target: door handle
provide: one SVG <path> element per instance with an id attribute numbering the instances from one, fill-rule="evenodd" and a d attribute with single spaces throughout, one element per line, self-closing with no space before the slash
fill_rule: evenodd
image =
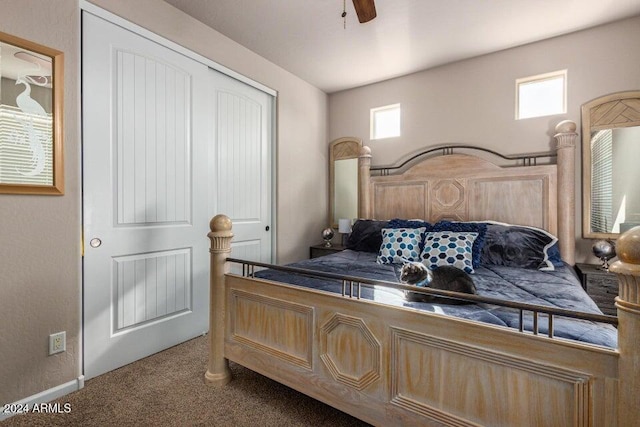
<path id="1" fill-rule="evenodd" d="M 265 231 L 269 231 L 270 229 L 271 228 L 267 225 L 265 228 Z"/>
<path id="2" fill-rule="evenodd" d="M 97 238 L 92 238 L 89 243 L 91 247 L 96 248 L 98 248 L 102 243 L 101 239 Z"/>

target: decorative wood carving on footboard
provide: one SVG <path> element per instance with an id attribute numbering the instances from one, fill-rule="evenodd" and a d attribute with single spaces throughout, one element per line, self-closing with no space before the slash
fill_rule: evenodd
<path id="1" fill-rule="evenodd" d="M 230 378 L 227 361 L 231 360 L 375 425 L 536 426 L 542 425 L 599 426 L 630 426 L 640 417 L 638 402 L 640 352 L 636 340 L 640 333 L 640 226 L 620 240 L 621 260 L 611 268 L 621 276 L 619 335 L 620 352 L 560 339 L 551 339 L 514 330 L 346 297 L 294 286 L 226 273 L 231 236 L 231 223 L 227 217 L 217 216 L 211 221 L 212 257 L 211 288 L 210 359 L 205 379 L 208 384 L 225 384 Z"/>

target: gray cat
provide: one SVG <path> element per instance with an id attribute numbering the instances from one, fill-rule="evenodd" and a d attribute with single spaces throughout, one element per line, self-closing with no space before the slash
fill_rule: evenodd
<path id="1" fill-rule="evenodd" d="M 401 282 L 421 287 L 428 287 L 434 289 L 472 294 L 476 294 L 476 288 L 472 278 L 467 273 L 462 270 L 452 266 L 440 266 L 432 271 L 420 262 L 405 262 L 401 268 L 400 273 L 400 278 Z M 409 291 L 404 291 L 405 297 L 408 301 L 435 302 L 449 304 L 467 304 L 470 302 L 437 297 Z"/>

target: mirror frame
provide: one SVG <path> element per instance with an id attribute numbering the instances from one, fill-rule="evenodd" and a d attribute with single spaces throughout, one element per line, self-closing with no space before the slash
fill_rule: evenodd
<path id="1" fill-rule="evenodd" d="M 584 238 L 615 239 L 621 234 L 618 233 L 602 233 L 592 232 L 590 227 L 591 221 L 591 180 L 592 176 L 591 169 L 591 135 L 594 130 L 609 129 L 640 126 L 640 91 L 627 91 L 614 93 L 600 97 L 583 104 L 581 111 L 582 117 L 582 158 L 583 208 L 582 213 Z"/>
<path id="2" fill-rule="evenodd" d="M 63 104 L 64 56 L 62 52 L 0 31 L 0 41 L 7 44 L 51 58 L 52 62 L 52 151 L 52 185 L 35 185 L 31 183 L 0 183 L 0 193 L 11 194 L 54 195 L 64 195 L 63 131 Z"/>
<path id="3" fill-rule="evenodd" d="M 354 137 L 344 137 L 332 141 L 329 146 L 329 223 L 332 228 L 338 229 L 338 222 L 334 215 L 335 181 L 335 161 L 338 160 L 360 158 L 363 146 L 362 140 Z M 361 209 L 361 205 L 360 196 L 358 195 L 357 209 L 359 216 Z M 361 184 L 358 181 L 358 193 L 360 190 Z M 360 173 L 358 173 L 358 180 L 360 181 Z"/>

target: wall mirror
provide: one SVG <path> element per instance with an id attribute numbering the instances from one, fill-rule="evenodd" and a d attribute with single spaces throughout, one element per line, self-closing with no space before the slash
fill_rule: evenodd
<path id="1" fill-rule="evenodd" d="M 63 81 L 63 53 L 56 50 L 0 32 L 0 193 L 61 195 L 64 191 L 63 178 L 62 105 Z"/>
<path id="2" fill-rule="evenodd" d="M 611 94 L 592 100 L 582 106 L 583 199 L 583 237 L 588 238 L 614 238 L 630 228 L 640 225 L 640 191 L 637 186 L 640 181 L 640 168 L 637 160 L 640 156 L 640 91 L 630 91 Z"/>
<path id="3" fill-rule="evenodd" d="M 358 192 L 358 179 L 359 165 L 358 160 L 363 146 L 361 140 L 353 137 L 346 137 L 332 141 L 329 148 L 329 184 L 330 188 L 329 209 L 330 224 L 332 228 L 338 228 L 338 220 L 342 218 L 352 220 L 358 218 L 358 201 L 359 197 Z"/>

